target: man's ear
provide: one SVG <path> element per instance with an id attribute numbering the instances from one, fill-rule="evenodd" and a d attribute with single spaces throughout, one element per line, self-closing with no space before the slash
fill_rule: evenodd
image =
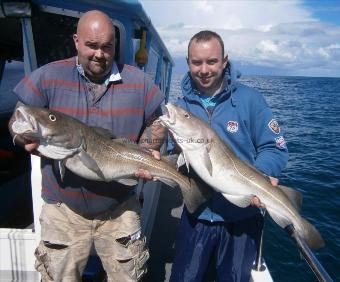
<path id="1" fill-rule="evenodd" d="M 228 55 L 226 55 L 223 60 L 223 68 L 227 68 L 226 67 L 228 63 Z"/>
<path id="2" fill-rule="evenodd" d="M 77 34 L 73 34 L 73 38 L 76 50 L 78 50 L 78 38 Z"/>

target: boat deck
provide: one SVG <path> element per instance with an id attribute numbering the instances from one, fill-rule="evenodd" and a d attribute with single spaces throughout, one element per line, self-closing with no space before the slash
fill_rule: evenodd
<path id="1" fill-rule="evenodd" d="M 183 206 L 182 196 L 179 189 L 173 188 L 163 185 L 162 184 L 160 193 L 152 231 L 149 243 L 150 258 L 148 264 L 148 272 L 145 276 L 142 281 L 146 282 L 163 281 L 167 282 L 170 278 L 172 265 L 175 254 L 175 244 L 176 236 L 180 221 L 180 217 L 182 212 Z M 210 266 L 204 279 L 205 282 L 215 281 L 212 272 L 213 268 Z"/>
<path id="2" fill-rule="evenodd" d="M 176 234 L 178 228 L 183 206 L 182 196 L 179 189 L 168 187 L 162 184 L 158 203 L 153 228 L 149 242 L 150 257 L 148 267 L 148 272 L 143 279 L 143 282 L 163 281 L 169 281 L 173 259 L 175 254 L 174 249 Z"/>
<path id="3" fill-rule="evenodd" d="M 168 187 L 162 184 L 152 231 L 149 242 L 150 258 L 148 264 L 148 272 L 145 276 L 142 281 L 145 282 L 163 281 L 167 282 L 170 278 L 172 265 L 174 259 L 176 234 L 179 226 L 183 205 L 182 196 L 179 189 Z M 268 269 L 264 268 L 267 270 L 259 272 L 252 270 L 251 278 L 250 281 L 273 282 Z M 214 267 L 214 261 L 211 261 L 204 279 L 205 282 L 211 282 L 216 281 L 213 273 Z"/>

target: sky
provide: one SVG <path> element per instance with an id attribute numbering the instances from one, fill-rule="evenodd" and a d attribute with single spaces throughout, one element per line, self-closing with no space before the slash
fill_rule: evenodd
<path id="1" fill-rule="evenodd" d="M 218 1 L 182 0 L 174 0 L 170 1 L 162 0 L 140 0 L 144 8 L 169 50 L 175 62 L 174 73 L 184 73 L 187 69 L 185 58 L 189 39 L 197 32 L 204 29 L 210 29 L 220 34 L 225 44 L 225 50 L 229 57 L 243 74 L 276 75 L 305 76 L 340 77 L 340 0 L 310 0 L 306 1 L 296 0 L 222 0 Z"/>

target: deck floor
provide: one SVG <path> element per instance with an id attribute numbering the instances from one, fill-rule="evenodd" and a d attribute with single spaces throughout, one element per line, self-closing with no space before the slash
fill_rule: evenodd
<path id="1" fill-rule="evenodd" d="M 179 189 L 169 187 L 162 185 L 155 218 L 154 225 L 149 244 L 150 258 L 148 264 L 148 272 L 143 279 L 143 282 L 165 281 L 169 281 L 174 254 L 174 248 L 176 233 L 178 228 L 183 206 L 182 197 Z"/>

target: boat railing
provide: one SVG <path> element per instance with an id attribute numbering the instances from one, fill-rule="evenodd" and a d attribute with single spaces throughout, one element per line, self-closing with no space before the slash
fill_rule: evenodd
<path id="1" fill-rule="evenodd" d="M 263 224 L 262 228 L 261 235 L 258 246 L 257 247 L 257 254 L 255 259 L 254 270 L 260 272 L 260 271 L 264 271 L 266 268 L 266 267 L 263 263 L 262 256 L 263 240 L 264 228 L 266 211 L 263 209 L 261 209 L 261 211 L 263 218 Z"/>
<path id="2" fill-rule="evenodd" d="M 333 280 L 327 272 L 320 262 L 316 257 L 303 239 L 297 234 L 293 225 L 291 224 L 285 228 L 286 231 L 294 241 L 296 244 L 300 253 L 311 269 L 319 282 L 332 282 Z M 263 226 L 257 250 L 257 255 L 255 261 L 254 268 L 253 266 L 253 271 L 260 272 L 265 271 L 266 267 L 263 263 L 262 255 L 263 241 L 264 227 L 263 223 Z M 263 209 L 260 210 L 264 218 L 264 223 L 266 219 L 266 211 Z"/>
<path id="3" fill-rule="evenodd" d="M 318 281 L 323 282 L 329 282 L 333 281 L 333 280 L 313 253 L 306 243 L 295 231 L 295 229 L 293 225 L 288 225 L 285 229 L 287 232 L 295 242 L 301 254 L 311 269 L 318 280 Z"/>

